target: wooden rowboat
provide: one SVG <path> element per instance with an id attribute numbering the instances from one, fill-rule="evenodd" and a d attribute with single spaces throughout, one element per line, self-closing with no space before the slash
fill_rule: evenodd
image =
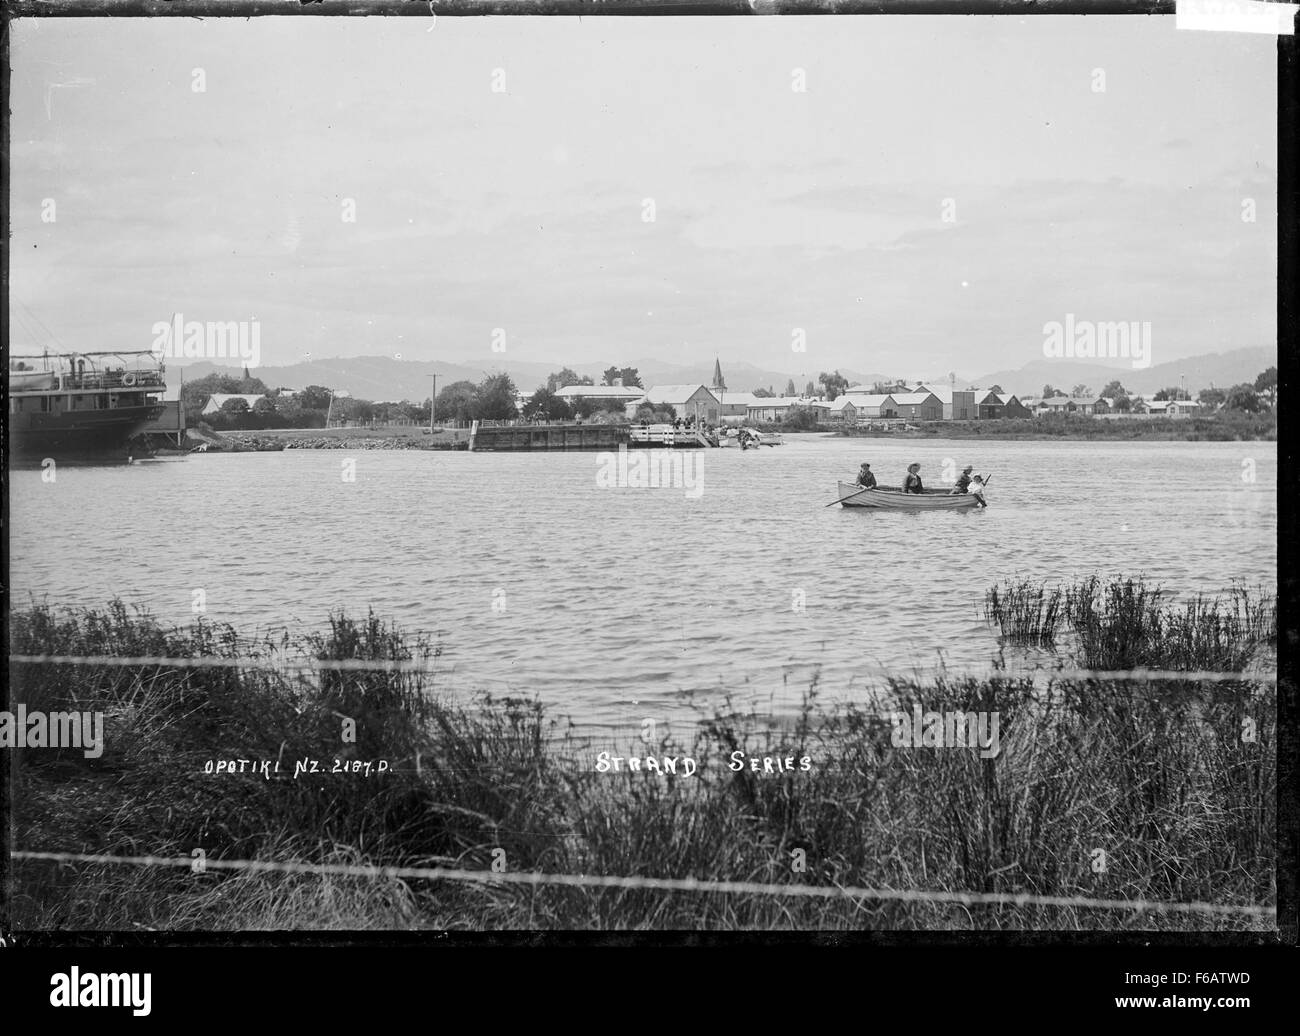
<path id="1" fill-rule="evenodd" d="M 952 494 L 946 489 L 927 489 L 921 494 L 903 493 L 899 487 L 879 486 L 868 491 L 855 484 L 838 482 L 839 502 L 845 507 L 860 507 L 906 511 L 941 510 L 957 510 L 979 507 L 978 502 L 974 494 Z"/>

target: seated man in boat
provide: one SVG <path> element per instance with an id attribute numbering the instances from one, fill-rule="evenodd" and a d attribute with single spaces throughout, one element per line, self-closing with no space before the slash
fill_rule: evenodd
<path id="1" fill-rule="evenodd" d="M 877 483 L 875 477 L 870 470 L 870 465 L 867 463 L 863 463 L 857 478 L 857 485 L 865 489 L 872 489 L 876 487 Z"/>
<path id="2" fill-rule="evenodd" d="M 924 492 L 922 481 L 919 474 L 921 465 L 918 463 L 913 463 L 908 466 L 908 473 L 904 482 L 903 488 L 903 492 L 920 494 Z"/>
<path id="3" fill-rule="evenodd" d="M 954 488 L 949 495 L 960 494 L 964 494 L 968 492 L 972 480 L 971 475 L 973 468 L 972 466 L 967 466 L 957 480 Z"/>

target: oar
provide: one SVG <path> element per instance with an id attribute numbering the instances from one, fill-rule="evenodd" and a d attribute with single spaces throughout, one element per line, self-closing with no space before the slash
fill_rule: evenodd
<path id="1" fill-rule="evenodd" d="M 873 490 L 877 487 L 864 487 L 864 488 L 852 494 L 848 497 L 840 498 L 824 506 L 827 507 L 834 506 L 843 502 L 854 498 L 864 492 Z"/>

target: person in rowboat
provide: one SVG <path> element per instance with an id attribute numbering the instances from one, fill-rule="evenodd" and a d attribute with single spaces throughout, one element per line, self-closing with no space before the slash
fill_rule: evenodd
<path id="1" fill-rule="evenodd" d="M 857 485 L 864 489 L 874 489 L 877 484 L 874 474 L 871 474 L 869 463 L 863 463 L 857 478 Z"/>
<path id="2" fill-rule="evenodd" d="M 976 497 L 980 507 L 988 507 L 984 498 L 985 484 L 983 477 L 979 475 L 975 475 L 971 481 L 969 492 Z"/>
<path id="3" fill-rule="evenodd" d="M 921 465 L 918 463 L 913 463 L 908 466 L 908 473 L 904 482 L 903 489 L 903 493 L 913 493 L 920 494 L 924 492 L 922 481 L 919 474 Z"/>
<path id="4" fill-rule="evenodd" d="M 971 475 L 973 468 L 972 466 L 967 466 L 957 480 L 954 488 L 949 495 L 964 494 L 968 492 L 972 480 Z"/>

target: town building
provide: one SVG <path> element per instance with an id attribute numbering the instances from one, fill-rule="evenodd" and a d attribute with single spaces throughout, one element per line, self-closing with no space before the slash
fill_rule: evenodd
<path id="1" fill-rule="evenodd" d="M 994 416 L 1002 418 L 1031 418 L 1033 414 L 1031 409 L 1014 394 L 1001 393 L 994 396 L 1000 404 L 1001 410 Z"/>
<path id="2" fill-rule="evenodd" d="M 657 385 L 644 392 L 641 401 L 659 405 L 667 404 L 672 406 L 678 418 L 685 420 L 694 417 L 710 425 L 718 425 L 721 415 L 721 403 L 717 396 L 707 387 L 701 384 L 694 385 Z"/>
<path id="3" fill-rule="evenodd" d="M 943 403 L 933 392 L 920 391 L 918 392 L 890 394 L 890 398 L 894 401 L 898 417 L 914 420 L 943 420 Z"/>
<path id="4" fill-rule="evenodd" d="M 915 391 L 922 392 L 930 392 L 940 400 L 943 408 L 942 420 L 973 420 L 978 417 L 974 392 L 970 390 L 958 390 L 948 387 L 921 385 Z"/>
<path id="5" fill-rule="evenodd" d="M 555 395 L 571 403 L 580 398 L 602 401 L 609 400 L 617 400 L 625 402 L 637 402 L 645 396 L 645 389 L 638 387 L 625 387 L 620 384 L 610 385 L 571 385 L 557 390 Z"/>
<path id="6" fill-rule="evenodd" d="M 718 397 L 720 420 L 724 423 L 742 423 L 748 418 L 748 407 L 761 403 L 762 399 L 749 392 L 745 392 L 722 390 L 714 390 L 714 394 Z"/>
<path id="7" fill-rule="evenodd" d="M 823 400 L 798 397 L 771 397 L 758 399 L 748 409 L 747 414 L 748 420 L 756 422 L 778 422 L 784 420 L 790 409 L 795 406 L 816 408 L 819 412 L 819 420 L 824 420 L 829 416 L 830 404 Z"/>
<path id="8" fill-rule="evenodd" d="M 860 418 L 869 419 L 899 418 L 898 406 L 891 394 L 864 394 L 851 396 Z"/>

